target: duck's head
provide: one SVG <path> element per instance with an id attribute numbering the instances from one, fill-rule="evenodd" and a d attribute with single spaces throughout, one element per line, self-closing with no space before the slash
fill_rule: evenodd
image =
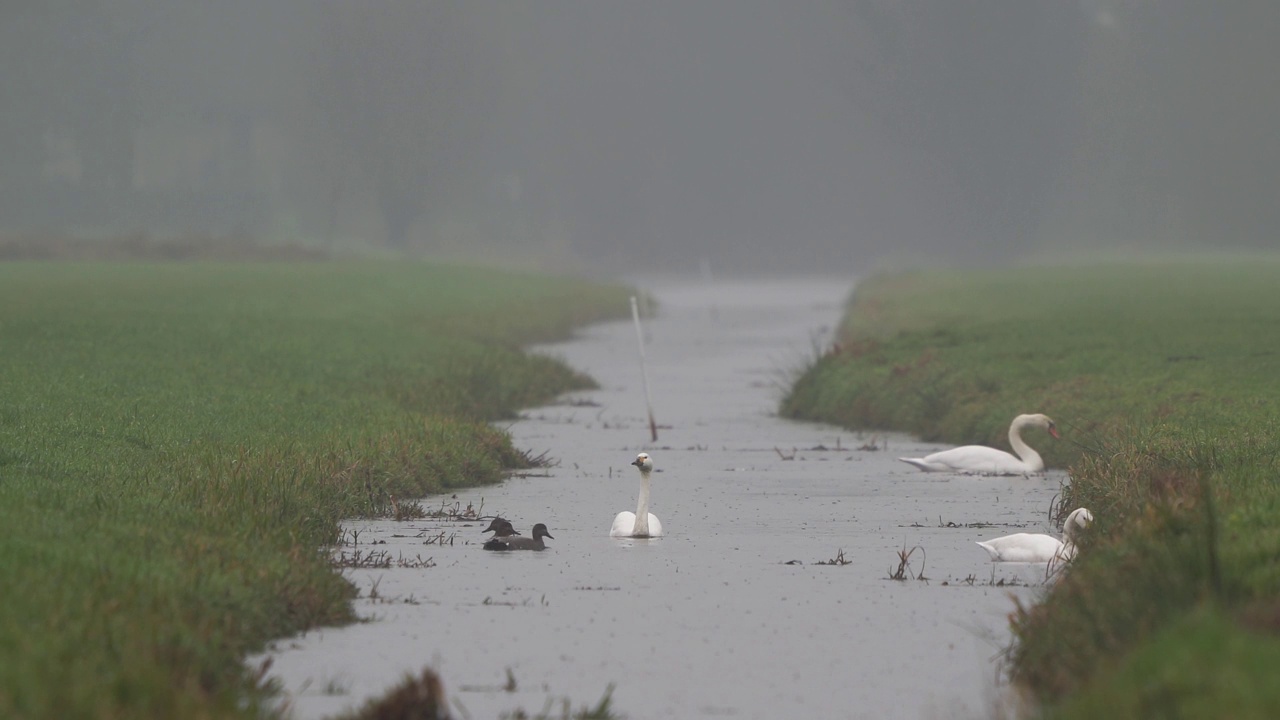
<path id="1" fill-rule="evenodd" d="M 651 458 L 647 453 L 642 452 L 637 455 L 635 460 L 631 464 L 639 468 L 643 472 L 647 473 L 653 470 L 653 464 Z"/>
<path id="2" fill-rule="evenodd" d="M 495 532 L 494 537 L 505 537 L 519 534 L 515 531 L 511 522 L 500 517 L 495 517 L 483 532 Z"/>
<path id="3" fill-rule="evenodd" d="M 534 539 L 546 537 L 544 538 L 555 539 L 550 534 L 545 524 L 539 523 L 532 528 L 532 535 Z"/>

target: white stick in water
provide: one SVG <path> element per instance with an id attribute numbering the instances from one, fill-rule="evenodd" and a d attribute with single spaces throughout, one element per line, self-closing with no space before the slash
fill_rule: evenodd
<path id="1" fill-rule="evenodd" d="M 643 386 L 652 442 L 656 442 L 658 438 L 656 423 L 654 417 L 650 396 L 645 359 L 644 340 L 637 300 L 636 296 L 630 296 L 631 308 L 637 336 Z"/>

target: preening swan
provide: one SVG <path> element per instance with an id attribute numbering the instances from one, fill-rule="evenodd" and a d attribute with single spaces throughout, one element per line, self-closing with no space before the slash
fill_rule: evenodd
<path id="1" fill-rule="evenodd" d="M 650 488 L 650 474 L 653 468 L 652 460 L 647 453 L 640 452 L 632 463 L 640 470 L 641 482 L 637 511 L 633 513 L 626 511 L 616 514 L 610 533 L 610 537 L 630 537 L 645 538 L 662 536 L 663 532 L 661 523 L 657 517 L 648 512 Z"/>
<path id="2" fill-rule="evenodd" d="M 1022 440 L 1021 431 L 1027 427 L 1042 427 L 1055 438 L 1060 437 L 1053 420 L 1042 414 L 1022 414 L 1013 419 L 1009 431 L 1009 441 L 1017 456 L 995 448 L 974 445 L 958 447 L 930 454 L 922 458 L 897 458 L 927 472 L 954 472 L 997 475 L 1022 475 L 1043 472 L 1045 467 L 1042 457 Z"/>
<path id="3" fill-rule="evenodd" d="M 1063 525 L 1063 541 L 1046 534 L 1017 533 L 985 541 L 978 541 L 977 544 L 987 551 L 993 561 L 1000 562 L 1054 563 L 1055 564 L 1068 562 L 1076 555 L 1075 532 L 1086 527 L 1093 519 L 1091 512 L 1084 507 L 1073 510 L 1068 516 Z"/>
<path id="4" fill-rule="evenodd" d="M 555 539 L 549 533 L 545 524 L 539 523 L 532 528 L 532 537 L 528 538 L 514 535 L 491 538 L 483 545 L 483 549 L 496 551 L 519 550 L 542 550 L 546 548 L 542 538 Z"/>

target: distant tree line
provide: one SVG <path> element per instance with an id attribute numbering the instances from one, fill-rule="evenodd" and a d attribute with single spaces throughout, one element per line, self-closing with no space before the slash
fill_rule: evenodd
<path id="1" fill-rule="evenodd" d="M 331 245 L 630 263 L 655 255 L 690 264 L 704 258 L 737 267 L 815 267 L 893 252 L 953 252 L 996 257 L 1057 244 L 1160 246 L 1207 242 L 1247 247 L 1269 245 L 1280 216 L 1273 189 L 1280 174 L 1280 95 L 1271 79 L 1280 51 L 1274 37 L 1280 3 L 1114 0 L 1060 3 L 845 0 L 711 2 L 547 0 L 536 3 L 465 0 L 345 2 L 341 0 L 88 0 L 48 3 L 23 0 L 0 8 L 0 232 L 98 236 L 139 232 L 243 236 Z"/>

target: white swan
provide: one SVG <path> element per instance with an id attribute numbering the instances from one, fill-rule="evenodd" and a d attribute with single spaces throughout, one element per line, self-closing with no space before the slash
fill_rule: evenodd
<path id="1" fill-rule="evenodd" d="M 662 525 L 657 517 L 648 512 L 650 488 L 650 474 L 653 468 L 652 461 L 647 453 L 641 452 L 631 464 L 638 466 L 641 477 L 641 485 L 636 513 L 625 511 L 618 513 L 614 519 L 610 533 L 610 537 L 635 537 L 639 538 L 660 537 L 663 533 Z"/>
<path id="2" fill-rule="evenodd" d="M 1013 419 L 1009 431 L 1009 441 L 1017 456 L 995 448 L 973 445 L 959 447 L 930 454 L 922 458 L 897 458 L 922 470 L 929 472 L 954 472 L 999 475 L 1022 475 L 1043 472 L 1045 465 L 1040 455 L 1021 439 L 1021 430 L 1027 427 L 1042 427 L 1055 438 L 1060 437 L 1053 420 L 1042 414 L 1022 414 Z"/>
<path id="3" fill-rule="evenodd" d="M 985 541 L 978 541 L 977 544 L 987 551 L 993 561 L 1000 562 L 1015 562 L 1060 564 L 1068 562 L 1076 555 L 1075 532 L 1079 529 L 1084 529 L 1093 519 L 1091 512 L 1084 507 L 1073 510 L 1068 516 L 1063 525 L 1063 541 L 1046 534 L 1017 533 Z"/>

